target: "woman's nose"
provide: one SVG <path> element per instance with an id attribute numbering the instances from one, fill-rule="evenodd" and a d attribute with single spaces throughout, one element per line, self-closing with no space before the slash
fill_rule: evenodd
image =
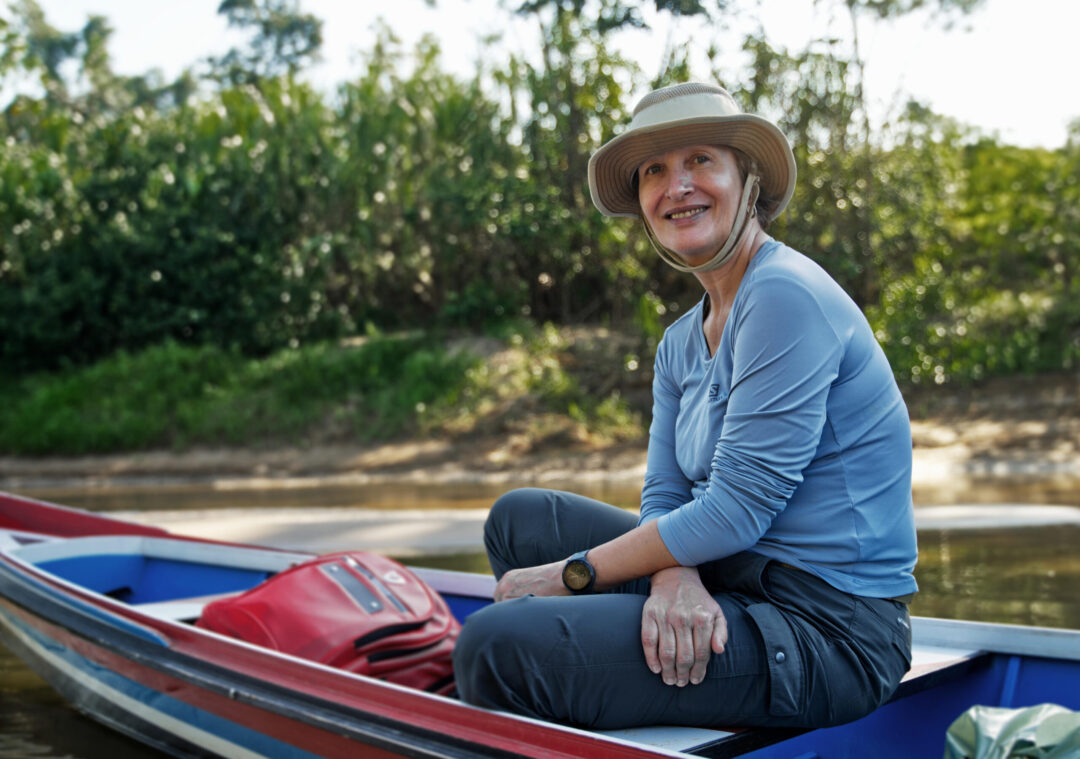
<path id="1" fill-rule="evenodd" d="M 680 199 L 692 192 L 692 186 L 686 173 L 682 172 L 672 173 L 672 175 L 666 190 L 666 195 L 671 199 Z"/>

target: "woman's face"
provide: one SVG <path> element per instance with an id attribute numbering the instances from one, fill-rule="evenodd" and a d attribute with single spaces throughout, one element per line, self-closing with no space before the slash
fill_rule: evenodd
<path id="1" fill-rule="evenodd" d="M 732 228 L 743 188 L 743 181 L 733 152 L 723 147 L 698 145 L 678 149 L 654 156 L 643 162 L 638 169 L 638 197 L 643 214 L 660 242 L 692 265 L 708 260 L 722 247 Z"/>

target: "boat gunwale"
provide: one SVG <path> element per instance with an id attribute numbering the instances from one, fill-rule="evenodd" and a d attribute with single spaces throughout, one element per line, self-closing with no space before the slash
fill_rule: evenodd
<path id="1" fill-rule="evenodd" d="M 999 623 L 912 616 L 911 620 L 913 640 L 917 638 L 919 645 L 955 648 L 960 641 L 968 648 L 995 654 L 1080 661 L 1080 630 Z"/>

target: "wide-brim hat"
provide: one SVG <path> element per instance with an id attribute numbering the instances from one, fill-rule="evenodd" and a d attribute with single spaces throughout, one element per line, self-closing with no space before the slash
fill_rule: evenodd
<path id="1" fill-rule="evenodd" d="M 682 147 L 693 145 L 727 146 L 741 150 L 756 162 L 763 194 L 779 202 L 770 218 L 781 214 L 793 195 L 796 178 L 796 166 L 790 144 L 777 126 L 763 117 L 742 112 L 729 93 L 717 85 L 690 82 L 673 85 L 650 92 L 636 105 L 629 128 L 596 150 L 590 159 L 587 171 L 592 201 L 603 215 L 617 217 L 640 217 L 641 209 L 632 180 L 641 163 L 649 157 Z"/>

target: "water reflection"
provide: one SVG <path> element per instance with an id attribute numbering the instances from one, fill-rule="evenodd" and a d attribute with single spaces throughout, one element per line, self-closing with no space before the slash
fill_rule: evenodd
<path id="1" fill-rule="evenodd" d="M 50 488 L 19 491 L 26 495 L 91 511 L 136 511 L 195 510 L 291 507 L 308 505 L 323 507 L 397 509 L 487 508 L 499 496 L 517 484 L 508 482 L 416 483 L 324 484 L 299 482 L 285 486 L 257 489 L 200 483 L 188 485 L 150 485 L 119 488 Z M 1080 506 L 1080 476 L 1060 474 L 1036 476 L 1017 475 L 984 477 L 962 476 L 915 485 L 913 494 L 916 505 L 947 505 L 963 503 L 1018 503 Z M 625 508 L 637 508 L 640 501 L 640 482 L 573 482 L 543 481 L 542 487 L 569 490 Z"/>
<path id="2" fill-rule="evenodd" d="M 964 530 L 924 530 L 919 533 L 920 558 L 917 575 L 921 590 L 912 605 L 912 613 L 923 616 L 1003 622 L 1038 626 L 1080 628 L 1080 556 L 1075 548 L 1080 542 L 1080 525 L 1058 525 L 1049 527 Z"/>
<path id="3" fill-rule="evenodd" d="M 77 713 L 51 688 L 0 643 L 0 759 L 135 759 L 139 757 L 158 757 L 162 755 Z"/>
<path id="4" fill-rule="evenodd" d="M 405 483 L 401 484 L 351 485 L 322 485 L 260 489 L 215 487 L 209 484 L 128 487 L 121 489 L 71 489 L 55 488 L 21 492 L 39 499 L 95 512 L 241 509 L 291 507 L 309 505 L 324 508 L 352 508 L 356 507 L 386 509 L 461 508 L 486 508 L 506 489 L 506 485 L 460 484 L 441 484 L 437 486 Z"/>

